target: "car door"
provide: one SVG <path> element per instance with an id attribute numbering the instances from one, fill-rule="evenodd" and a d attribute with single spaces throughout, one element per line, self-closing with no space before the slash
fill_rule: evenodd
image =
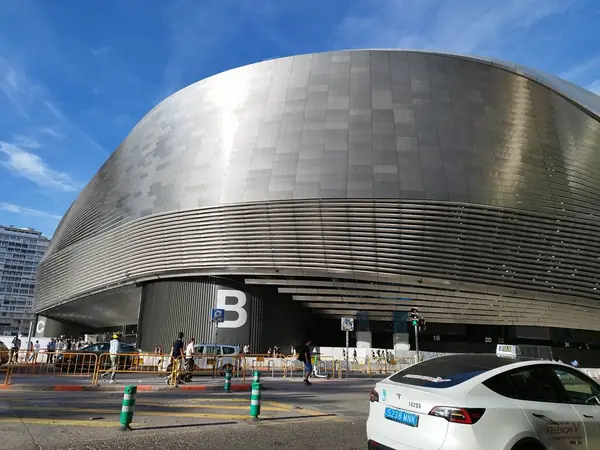
<path id="1" fill-rule="evenodd" d="M 600 449 L 600 386 L 591 379 L 577 370 L 566 367 L 555 366 L 552 368 L 566 391 L 569 402 L 581 417 L 586 432 L 587 444 L 587 449 Z"/>
<path id="2" fill-rule="evenodd" d="M 568 402 L 567 395 L 557 376 L 549 365 L 534 365 L 520 368 L 508 373 L 510 379 L 515 389 L 515 402 L 524 412 L 538 438 L 548 450 L 579 450 L 586 449 L 586 439 L 584 425 L 579 415 Z"/>

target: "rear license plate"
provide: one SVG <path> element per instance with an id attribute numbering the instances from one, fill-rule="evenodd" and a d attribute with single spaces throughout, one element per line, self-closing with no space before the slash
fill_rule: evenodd
<path id="1" fill-rule="evenodd" d="M 393 408 L 387 407 L 385 408 L 384 417 L 387 419 L 406 425 L 414 427 L 418 427 L 419 416 L 415 414 Z"/>

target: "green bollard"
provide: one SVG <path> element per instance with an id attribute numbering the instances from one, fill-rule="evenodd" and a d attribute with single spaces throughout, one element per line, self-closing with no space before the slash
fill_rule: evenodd
<path id="1" fill-rule="evenodd" d="M 253 373 L 253 384 L 258 383 L 260 383 L 260 371 L 256 370 Z"/>
<path id="2" fill-rule="evenodd" d="M 232 374 L 232 370 L 228 368 L 228 369 L 225 370 L 225 374 L 224 391 L 228 393 L 232 392 L 231 391 L 231 384 Z"/>
<path id="3" fill-rule="evenodd" d="M 124 395 L 122 403 L 122 408 L 121 412 L 120 417 L 121 430 L 131 430 L 130 423 L 131 425 L 133 417 L 135 406 L 135 398 L 137 391 L 137 386 L 126 386 L 124 389 Z"/>
<path id="4" fill-rule="evenodd" d="M 252 386 L 251 397 L 250 412 L 250 416 L 254 419 L 258 419 L 260 412 L 260 397 L 261 383 L 253 383 Z"/>

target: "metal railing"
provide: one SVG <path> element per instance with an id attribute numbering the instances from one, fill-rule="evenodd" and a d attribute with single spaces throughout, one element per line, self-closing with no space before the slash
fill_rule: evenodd
<path id="1" fill-rule="evenodd" d="M 101 379 L 115 379 L 117 374 L 153 374 L 162 375 L 166 384 L 177 385 L 180 381 L 200 376 L 222 377 L 226 369 L 231 369 L 233 377 L 242 378 L 243 384 L 257 370 L 262 372 L 264 376 L 287 378 L 303 375 L 304 365 L 297 355 L 242 354 L 230 355 L 196 354 L 192 356 L 193 366 L 185 357 L 173 358 L 169 355 L 158 353 L 121 353 L 114 355 L 107 353 L 102 354 L 58 351 L 51 353 L 42 352 L 36 353 L 24 350 L 0 352 L 0 373 L 4 372 L 4 385 L 10 384 L 15 376 L 39 375 L 69 377 L 77 376 L 90 378 L 92 385 L 97 385 Z M 415 358 L 408 356 L 398 358 L 368 357 L 344 359 L 318 355 L 311 360 L 314 375 L 325 378 L 340 378 L 359 375 L 371 378 L 385 376 L 395 373 L 415 363 Z"/>
<path id="2" fill-rule="evenodd" d="M 46 354 L 22 350 L 16 351 L 12 350 L 8 352 L 8 357 L 0 357 L 0 361 L 5 361 L 2 367 L 5 371 L 4 385 L 10 385 L 14 376 L 25 376 L 29 377 L 42 376 L 65 377 L 91 377 L 96 369 L 98 361 L 98 356 L 93 353 L 71 352 L 59 352 Z"/>
<path id="3" fill-rule="evenodd" d="M 168 355 L 156 353 L 139 353 L 120 353 L 116 354 L 106 353 L 99 355 L 92 379 L 92 384 L 97 385 L 100 378 L 104 378 L 109 376 L 113 379 L 120 373 L 133 374 L 154 374 L 164 372 L 166 377 L 171 374 L 172 369 L 163 365 L 168 362 L 172 359 Z"/>

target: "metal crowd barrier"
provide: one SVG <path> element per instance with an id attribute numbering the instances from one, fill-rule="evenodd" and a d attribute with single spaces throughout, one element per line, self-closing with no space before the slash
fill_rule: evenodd
<path id="1" fill-rule="evenodd" d="M 0 357 L 0 360 L 6 360 L 3 366 L 5 373 L 4 385 L 9 385 L 15 376 L 49 376 L 72 377 L 91 377 L 96 369 L 98 360 L 98 356 L 93 353 L 69 352 L 42 353 L 21 350 L 17 351 L 8 351 L 8 357 Z"/>
<path id="2" fill-rule="evenodd" d="M 214 378 L 224 376 L 226 370 L 231 370 L 233 376 L 238 377 L 243 374 L 242 366 L 243 366 L 241 355 L 225 355 L 203 354 L 195 354 L 190 358 L 183 356 L 176 359 L 175 364 L 173 364 L 170 384 L 176 384 L 182 379 L 187 377 L 202 376 L 210 375 Z M 190 363 L 189 359 L 193 360 Z"/>
<path id="3" fill-rule="evenodd" d="M 115 374 L 154 374 L 163 372 L 167 376 L 171 375 L 172 369 L 164 365 L 171 360 L 169 355 L 154 353 L 136 353 L 122 353 L 116 354 L 104 353 L 99 356 L 95 369 L 93 373 L 92 384 L 98 384 L 100 377 Z"/>

